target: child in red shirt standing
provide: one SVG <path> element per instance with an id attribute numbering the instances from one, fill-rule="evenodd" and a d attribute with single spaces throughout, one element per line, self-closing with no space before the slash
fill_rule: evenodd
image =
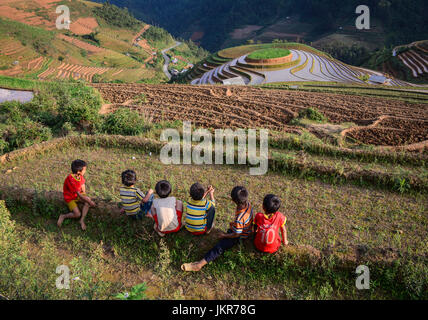
<path id="1" fill-rule="evenodd" d="M 87 214 L 90 207 L 95 207 L 96 205 L 86 194 L 85 181 L 84 176 L 86 172 L 87 165 L 85 161 L 81 160 L 74 160 L 71 166 L 72 174 L 68 175 L 64 182 L 63 191 L 63 196 L 68 208 L 71 212 L 67 214 L 61 214 L 59 218 L 57 224 L 60 228 L 65 218 L 81 218 L 80 222 L 82 230 L 86 230 L 86 226 L 84 220 Z M 79 202 L 84 202 L 83 208 L 81 213 L 79 208 L 77 204 Z"/>
<path id="2" fill-rule="evenodd" d="M 286 217 L 278 211 L 281 205 L 280 199 L 276 196 L 272 194 L 265 195 L 263 202 L 263 207 L 264 213 L 257 213 L 254 220 L 255 230 L 256 233 L 254 242 L 257 249 L 263 252 L 272 253 L 276 252 L 281 245 L 281 239 L 279 235 L 279 230 L 281 230 L 282 236 L 282 241 L 284 245 L 288 245 L 287 235 L 287 231 L 285 227 L 286 221 Z"/>

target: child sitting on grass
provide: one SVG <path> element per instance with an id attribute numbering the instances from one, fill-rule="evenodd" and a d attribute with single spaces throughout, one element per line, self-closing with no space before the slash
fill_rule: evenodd
<path id="1" fill-rule="evenodd" d="M 61 227 L 64 219 L 69 218 L 80 218 L 80 223 L 82 230 L 86 230 L 86 226 L 84 220 L 87 214 L 90 207 L 95 207 L 96 205 L 86 194 L 85 180 L 84 176 L 86 172 L 87 166 L 86 162 L 82 160 L 74 160 L 71 165 L 71 169 L 72 173 L 68 175 L 64 182 L 63 189 L 63 196 L 68 208 L 71 212 L 67 214 L 61 214 L 57 222 L 58 227 Z M 81 212 L 78 206 L 77 202 L 81 202 L 84 204 Z"/>
<path id="2" fill-rule="evenodd" d="M 120 196 L 123 207 L 120 211 L 135 220 L 141 220 L 143 215 L 146 215 L 146 217 L 151 217 L 150 211 L 154 196 L 151 188 L 145 196 L 140 189 L 136 188 L 135 186 L 137 179 L 136 173 L 132 170 L 127 170 L 121 173 L 122 181 L 124 187 L 120 187 Z"/>
<path id="3" fill-rule="evenodd" d="M 248 192 L 244 186 L 237 186 L 232 189 L 231 196 L 232 200 L 236 205 L 233 222 L 230 222 L 230 227 L 226 233 L 223 232 L 219 237 L 221 239 L 214 248 L 213 248 L 205 255 L 203 259 L 197 262 L 183 264 L 180 268 L 184 271 L 197 271 L 201 270 L 203 266 L 219 257 L 224 251 L 229 249 L 238 244 L 239 240 L 248 238 L 248 237 L 252 230 L 253 216 L 253 210 L 251 205 L 248 200 Z"/>
<path id="4" fill-rule="evenodd" d="M 190 191 L 191 200 L 184 204 L 185 216 L 185 226 L 188 231 L 194 235 L 199 235 L 206 234 L 210 233 L 214 223 L 215 213 L 215 209 L 214 188 L 210 185 L 207 190 L 200 183 L 196 183 L 191 186 Z M 210 196 L 210 200 L 205 199 L 208 193 Z"/>
<path id="5" fill-rule="evenodd" d="M 287 235 L 287 231 L 285 227 L 286 221 L 286 217 L 278 211 L 281 205 L 280 199 L 276 196 L 272 194 L 265 195 L 263 202 L 263 207 L 264 213 L 257 213 L 254 220 L 255 238 L 254 242 L 257 249 L 262 252 L 273 253 L 279 249 L 281 245 L 281 240 L 279 234 L 279 229 L 281 230 L 282 236 L 282 241 L 284 245 L 288 245 Z"/>
<path id="6" fill-rule="evenodd" d="M 156 231 L 162 238 L 165 234 L 177 232 L 181 229 L 182 225 L 182 221 L 183 203 L 179 200 L 174 197 L 170 197 L 172 189 L 171 185 L 167 180 L 162 180 L 157 183 L 155 187 L 156 193 L 161 198 L 153 200 L 153 204 L 151 209 L 151 213 L 155 222 L 154 227 Z"/>

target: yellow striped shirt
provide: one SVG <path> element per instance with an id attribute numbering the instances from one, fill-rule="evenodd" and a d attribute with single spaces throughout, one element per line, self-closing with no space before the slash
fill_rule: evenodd
<path id="1" fill-rule="evenodd" d="M 140 209 L 141 202 L 144 198 L 145 196 L 141 191 L 141 190 L 135 187 L 127 187 L 125 186 L 120 188 L 120 196 L 122 204 L 126 214 L 129 215 L 134 215 L 138 213 Z"/>
<path id="2" fill-rule="evenodd" d="M 206 212 L 213 206 L 215 206 L 215 202 L 208 200 L 204 199 L 200 200 L 195 200 L 191 199 L 191 200 L 184 204 L 184 210 L 186 214 L 185 217 L 185 226 L 188 231 L 194 233 L 200 233 L 205 231 L 206 226 L 207 222 L 206 217 Z"/>

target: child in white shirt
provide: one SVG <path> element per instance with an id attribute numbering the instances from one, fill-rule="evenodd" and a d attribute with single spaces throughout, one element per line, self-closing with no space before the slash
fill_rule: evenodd
<path id="1" fill-rule="evenodd" d="M 169 196 L 172 190 L 171 184 L 167 180 L 162 180 L 157 183 L 155 189 L 157 194 L 159 198 L 153 200 L 153 203 L 151 209 L 151 213 L 155 221 L 154 228 L 161 237 L 165 236 L 165 234 L 178 232 L 182 226 L 182 219 L 183 205 L 182 201 L 178 200 L 174 197 Z"/>

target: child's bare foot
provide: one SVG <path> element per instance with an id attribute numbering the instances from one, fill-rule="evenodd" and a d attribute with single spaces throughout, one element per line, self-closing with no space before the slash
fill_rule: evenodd
<path id="1" fill-rule="evenodd" d="M 192 271 L 196 272 L 200 271 L 202 267 L 199 262 L 195 262 L 191 263 L 186 263 L 181 265 L 181 269 L 184 271 Z"/>
<path id="2" fill-rule="evenodd" d="M 82 230 L 86 230 L 86 224 L 82 221 L 80 221 L 80 223 Z"/>
<path id="3" fill-rule="evenodd" d="M 61 214 L 57 222 L 57 226 L 60 227 L 61 227 L 63 222 L 65 218 L 62 214 Z"/>

